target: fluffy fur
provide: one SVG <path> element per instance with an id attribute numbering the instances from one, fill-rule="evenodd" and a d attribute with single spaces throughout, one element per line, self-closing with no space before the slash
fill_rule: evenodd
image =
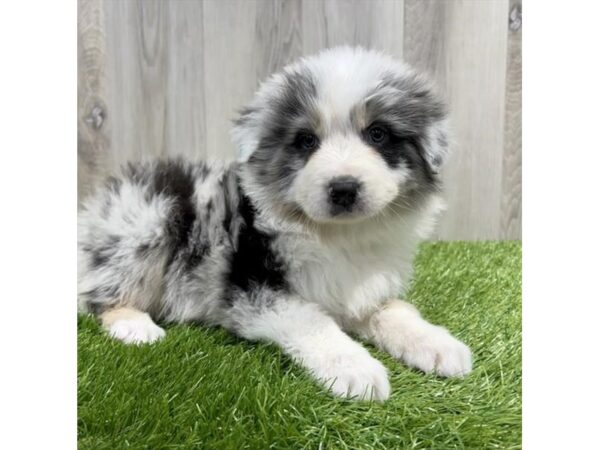
<path id="1" fill-rule="evenodd" d="M 193 322 L 224 327 L 247 339 L 275 342 L 337 395 L 384 400 L 391 394 L 386 369 L 346 333 L 351 331 L 413 367 L 444 376 L 462 376 L 472 369 L 469 349 L 443 329 L 426 322 L 411 305 L 396 299 L 410 280 L 411 263 L 418 242 L 428 236 L 442 207 L 438 172 L 447 150 L 446 109 L 429 83 L 406 66 L 376 52 L 345 47 L 329 50 L 291 65 L 265 82 L 234 124 L 232 137 L 241 155 L 237 163 L 215 165 L 172 160 L 128 165 L 88 199 L 79 215 L 79 273 L 78 300 L 80 309 L 96 314 L 113 337 L 129 343 L 153 342 L 166 334 L 155 322 Z"/>

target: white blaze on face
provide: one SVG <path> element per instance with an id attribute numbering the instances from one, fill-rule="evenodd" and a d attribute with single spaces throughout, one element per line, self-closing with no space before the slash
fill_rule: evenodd
<path id="1" fill-rule="evenodd" d="M 393 170 L 376 151 L 365 144 L 359 136 L 352 132 L 345 134 L 339 133 L 324 139 L 319 148 L 309 159 L 307 163 L 295 179 L 290 192 L 293 201 L 300 205 L 306 214 L 315 221 L 331 221 L 336 219 L 331 214 L 331 206 L 329 200 L 328 187 L 332 180 L 338 177 L 350 176 L 355 178 L 361 183 L 356 212 L 344 216 L 345 219 L 358 219 L 372 216 L 383 210 L 387 205 L 395 199 L 408 178 L 408 170 L 401 165 Z"/>
<path id="2" fill-rule="evenodd" d="M 350 110 L 365 100 L 366 96 L 381 83 L 383 76 L 393 70 L 399 71 L 406 70 L 400 62 L 394 61 L 387 56 L 376 52 L 347 47 L 341 47 L 334 50 L 325 51 L 314 57 L 307 59 L 305 63 L 316 81 L 319 93 L 319 111 L 326 127 L 340 120 L 346 120 Z"/>

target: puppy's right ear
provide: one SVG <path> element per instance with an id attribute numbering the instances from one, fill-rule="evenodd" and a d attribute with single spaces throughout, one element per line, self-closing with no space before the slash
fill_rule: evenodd
<path id="1" fill-rule="evenodd" d="M 246 107 L 241 110 L 238 118 L 233 121 L 233 127 L 230 133 L 233 142 L 236 148 L 238 155 L 238 160 L 242 162 L 246 162 L 257 148 L 259 141 L 259 109 L 255 107 Z"/>

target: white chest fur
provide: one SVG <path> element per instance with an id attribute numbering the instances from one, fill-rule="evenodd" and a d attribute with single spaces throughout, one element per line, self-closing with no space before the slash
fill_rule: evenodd
<path id="1" fill-rule="evenodd" d="M 378 244 L 366 245 L 357 245 L 349 239 L 345 242 L 321 243 L 302 239 L 290 250 L 289 279 L 294 289 L 306 300 L 319 303 L 331 314 L 339 318 L 360 318 L 371 312 L 383 301 L 399 293 L 410 273 L 410 264 L 406 264 L 398 254 L 394 255 L 390 249 Z"/>
<path id="2" fill-rule="evenodd" d="M 340 225 L 332 233 L 318 237 L 308 233 L 293 232 L 281 233 L 275 246 L 287 262 L 289 280 L 295 292 L 308 301 L 318 303 L 338 320 L 350 320 L 363 318 L 373 312 L 381 303 L 393 298 L 397 298 L 409 284 L 412 268 L 412 262 L 418 243 L 429 235 L 442 204 L 437 199 L 429 202 L 426 207 L 401 217 L 396 217 L 383 221 L 375 220 L 355 225 Z"/>

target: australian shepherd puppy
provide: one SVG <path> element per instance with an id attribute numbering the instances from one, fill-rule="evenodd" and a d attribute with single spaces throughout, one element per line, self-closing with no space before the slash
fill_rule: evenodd
<path id="1" fill-rule="evenodd" d="M 386 368 L 347 333 L 368 341 L 412 367 L 444 376 L 463 376 L 471 370 L 470 349 L 448 333 L 447 329 L 428 323 L 413 306 L 398 298 L 410 280 L 412 261 L 418 242 L 428 236 L 441 209 L 439 170 L 448 148 L 446 108 L 429 83 L 403 64 L 375 51 L 342 47 L 302 59 L 267 79 L 233 125 L 232 136 L 241 158 L 229 165 L 167 160 L 125 166 L 120 175 L 111 178 L 89 198 L 79 214 L 78 243 L 79 258 L 78 301 L 80 310 L 96 314 L 110 335 L 126 343 L 151 343 L 166 336 L 159 323 L 190 322 L 223 327 L 246 339 L 274 342 L 336 395 L 387 400 L 390 389 Z"/>

